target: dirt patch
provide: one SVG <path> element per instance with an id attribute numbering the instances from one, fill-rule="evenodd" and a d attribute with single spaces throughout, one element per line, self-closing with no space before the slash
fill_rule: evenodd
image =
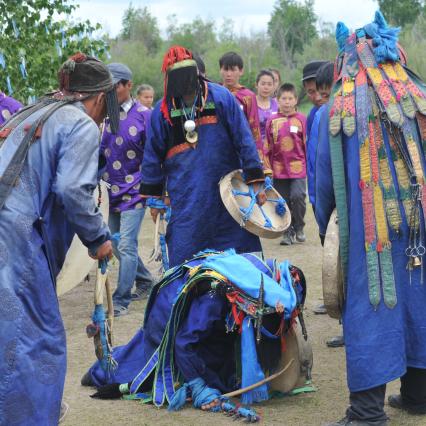
<path id="1" fill-rule="evenodd" d="M 277 400 L 273 400 L 255 407 L 262 418 L 262 422 L 268 425 L 307 426 L 322 425 L 328 422 L 337 420 L 343 417 L 347 405 L 348 393 L 346 385 L 345 356 L 344 349 L 328 349 L 325 344 L 327 339 L 342 332 L 338 322 L 324 315 L 318 316 L 313 314 L 312 309 L 321 302 L 322 295 L 321 284 L 321 248 L 314 219 L 309 208 L 307 216 L 307 242 L 289 247 L 281 247 L 278 240 L 262 240 L 266 257 L 274 257 L 281 261 L 287 259 L 302 269 L 306 276 L 308 287 L 308 295 L 305 315 L 309 336 L 313 346 L 314 358 L 313 380 L 317 392 Z M 160 426 L 165 425 L 209 425 L 216 426 L 236 424 L 224 415 L 205 413 L 188 407 L 180 412 L 169 414 L 166 409 L 157 409 L 150 405 L 143 405 L 135 401 L 104 401 L 94 400 L 89 397 L 93 390 L 80 386 L 80 379 L 95 359 L 92 341 L 86 337 L 85 328 L 90 321 L 93 305 L 94 278 L 90 282 L 81 284 L 59 299 L 67 333 L 68 355 L 68 371 L 66 379 L 64 398 L 70 405 L 70 411 L 64 423 L 65 426 L 82 425 L 120 425 L 127 424 Z M 133 302 L 130 315 L 115 320 L 115 345 L 126 344 L 142 324 L 145 302 Z M 408 415 L 386 406 L 392 425 L 417 426 L 426 425 L 426 419 Z M 148 216 L 143 225 L 140 249 L 143 258 L 146 259 L 153 246 L 153 226 Z M 399 382 L 393 382 L 388 387 L 388 394 L 399 392 Z M 116 282 L 116 264 L 112 274 L 112 283 Z M 154 272 L 158 265 L 148 264 Z"/>

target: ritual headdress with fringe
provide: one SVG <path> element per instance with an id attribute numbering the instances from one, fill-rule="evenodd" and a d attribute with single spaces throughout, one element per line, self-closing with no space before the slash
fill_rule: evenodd
<path id="1" fill-rule="evenodd" d="M 88 56 L 80 52 L 78 52 L 72 56 L 63 64 L 58 73 L 59 87 L 61 91 L 65 91 L 72 96 L 75 93 L 87 94 L 85 98 L 76 97 L 76 100 L 81 100 L 98 93 L 105 93 L 106 97 L 107 113 L 110 123 L 112 133 L 117 133 L 119 124 L 119 107 L 115 88 L 111 74 L 107 66 L 102 62 L 94 57 Z"/>
<path id="2" fill-rule="evenodd" d="M 180 46 L 173 46 L 168 49 L 163 60 L 162 71 L 165 75 L 164 80 L 164 95 L 161 107 L 161 111 L 166 120 L 171 124 L 169 109 L 169 103 L 175 98 L 179 98 L 184 95 L 194 93 L 198 88 L 198 73 L 197 64 L 193 57 L 192 52 L 185 48 Z"/>
<path id="3" fill-rule="evenodd" d="M 393 265 L 392 241 L 400 236 L 404 213 L 410 229 L 408 263 L 409 271 L 420 263 L 417 253 L 423 253 L 424 242 L 417 238 L 421 211 L 426 216 L 426 193 L 425 170 L 423 160 L 426 147 L 426 86 L 415 74 L 405 67 L 406 56 L 398 42 L 399 28 L 389 27 L 379 10 L 375 15 L 374 21 L 350 34 L 348 28 L 339 21 L 335 34 L 340 53 L 335 64 L 335 83 L 329 105 L 329 127 L 330 149 L 337 213 L 339 221 L 340 258 L 344 279 L 347 275 L 349 251 L 349 217 L 347 201 L 343 147 L 349 137 L 356 136 L 359 142 L 360 179 L 359 186 L 361 193 L 370 302 L 376 309 L 383 299 L 386 307 L 393 308 L 397 302 Z"/>

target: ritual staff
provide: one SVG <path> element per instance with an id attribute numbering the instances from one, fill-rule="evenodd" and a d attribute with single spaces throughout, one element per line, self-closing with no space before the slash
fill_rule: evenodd
<path id="1" fill-rule="evenodd" d="M 20 110 L 23 106 L 20 102 L 13 98 L 9 96 L 6 96 L 4 93 L 0 92 L 0 125 L 1 125 L 7 120 L 15 113 Z"/>
<path id="2" fill-rule="evenodd" d="M 142 166 L 142 180 L 140 192 L 144 197 L 163 197 L 166 183 L 171 206 L 171 216 L 167 229 L 167 242 L 171 267 L 181 263 L 201 250 L 234 248 L 239 252 L 260 252 L 261 246 L 259 238 L 242 228 L 230 215 L 221 201 L 218 183 L 223 176 L 236 169 L 243 168 L 246 183 L 254 184 L 256 190 L 260 190 L 265 179 L 249 126 L 236 100 L 228 90 L 221 86 L 207 81 L 198 73 L 196 63 L 189 50 L 174 45 L 165 55 L 163 64 L 165 96 L 154 108 L 151 121 L 152 133 L 146 144 Z M 258 202 L 263 203 L 266 198 L 264 191 L 259 191 Z M 154 207 L 151 211 L 154 219 L 160 211 Z"/>
<path id="3" fill-rule="evenodd" d="M 115 89 L 108 68 L 97 59 L 78 53 L 65 62 L 59 72 L 60 91 L 24 109 L 1 127 L 0 166 L 0 308 L 0 423 L 6 425 L 58 425 L 66 368 L 66 347 L 65 334 L 55 289 L 55 281 L 75 232 L 89 250 L 92 257 L 102 259 L 112 255 L 110 234 L 95 203 L 93 192 L 97 184 L 99 141 L 99 125 L 109 112 L 112 132 L 117 130 L 118 112 Z"/>
<path id="4" fill-rule="evenodd" d="M 414 413 L 426 414 L 426 299 L 425 270 L 422 265 L 425 261 L 425 154 L 423 142 L 426 131 L 426 93 L 424 84 L 405 65 L 405 56 L 397 43 L 399 30 L 388 27 L 381 13 L 377 11 L 374 22 L 363 27 L 351 35 L 344 24 L 338 23 L 336 35 L 340 52 L 335 65 L 337 77 L 328 108 L 323 111 L 320 122 L 316 175 L 316 216 L 321 232 L 324 235 L 333 209 L 337 209 L 340 244 L 340 255 L 345 294 L 342 319 L 346 348 L 347 376 L 351 402 L 345 418 L 332 425 L 385 425 L 388 419 L 384 411 L 386 384 L 401 377 L 401 394 L 389 397 L 389 405 Z"/>
<path id="5" fill-rule="evenodd" d="M 270 173 L 270 167 L 267 159 L 264 154 L 263 144 L 260 127 L 256 96 L 252 91 L 240 84 L 240 79 L 244 72 L 244 64 L 241 56 L 234 52 L 226 52 L 219 60 L 220 72 L 222 80 L 222 84 L 234 95 L 242 109 L 250 127 L 261 162 L 262 161 L 264 170 Z"/>
<path id="6" fill-rule="evenodd" d="M 101 153 L 106 157 L 106 167 L 102 177 L 109 185 L 108 193 L 110 210 L 108 224 L 112 234 L 119 233 L 120 237 L 118 243 L 113 243 L 115 256 L 119 259 L 118 285 L 113 295 L 114 309 L 114 316 L 121 316 L 127 314 L 131 300 L 139 300 L 147 296 L 151 288 L 152 282 L 152 276 L 143 263 L 138 254 L 138 237 L 145 212 L 144 200 L 140 198 L 139 193 L 141 178 L 141 166 L 151 112 L 143 108 L 141 104 L 133 99 L 131 95 L 132 83 L 132 72 L 126 65 L 119 63 L 108 64 L 116 88 L 118 101 L 120 106 L 120 122 L 117 134 L 112 134 L 109 119 L 105 124 L 101 145 Z M 130 292 L 136 280 L 136 286 L 135 293 Z"/>

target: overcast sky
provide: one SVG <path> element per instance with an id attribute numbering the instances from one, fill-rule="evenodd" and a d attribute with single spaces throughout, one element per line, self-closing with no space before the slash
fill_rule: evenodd
<path id="1" fill-rule="evenodd" d="M 265 30 L 276 1 L 272 0 L 144 0 L 133 0 L 131 4 L 135 7 L 142 7 L 147 6 L 152 14 L 158 19 L 160 30 L 164 31 L 167 24 L 167 16 L 175 14 L 179 23 L 191 22 L 197 15 L 204 19 L 210 18 L 216 21 L 219 26 L 224 16 L 234 20 L 236 33 Z M 315 12 L 322 21 L 335 23 L 341 19 L 352 30 L 372 21 L 378 2 L 371 0 L 360 0 L 356 1 L 344 0 L 315 0 Z M 98 21 L 111 36 L 116 36 L 121 28 L 121 19 L 130 2 L 125 0 L 74 0 L 74 4 L 81 4 L 74 16 L 78 19 L 89 19 L 94 23 Z"/>

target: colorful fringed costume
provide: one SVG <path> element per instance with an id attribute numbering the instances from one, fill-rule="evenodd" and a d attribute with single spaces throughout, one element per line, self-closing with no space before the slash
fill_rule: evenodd
<path id="1" fill-rule="evenodd" d="M 113 383 L 124 383 L 115 395 L 102 394 L 110 387 L 99 388 L 97 396 L 106 397 L 125 395 L 125 399 L 150 399 L 158 407 L 169 404 L 169 409 L 179 409 L 185 402 L 187 394 L 192 396 L 194 405 L 198 408 L 220 397 L 224 393 L 254 384 L 265 378 L 265 373 L 273 373 L 281 354 L 284 333 L 293 326 L 305 296 L 306 288 L 302 273 L 286 261 L 280 264 L 272 260 L 264 262 L 254 255 L 237 255 L 233 250 L 225 252 L 208 252 L 200 253 L 189 261 L 168 271 L 162 281 L 153 288 L 146 310 L 144 325 L 127 345 L 114 349 L 114 357 L 118 363 L 118 368 L 109 378 L 97 362 L 89 371 L 93 384 L 100 386 Z M 268 399 L 268 390 L 266 384 L 243 394 L 242 399 L 244 404 Z"/>
<path id="2" fill-rule="evenodd" d="M 426 287 L 422 284 L 424 280 L 424 263 L 425 197 L 425 184 L 426 86 L 399 60 L 400 54 L 397 38 L 398 30 L 387 27 L 381 14 L 377 12 L 375 21 L 350 35 L 342 23 L 338 25 L 337 38 L 341 53 L 336 62 L 336 80 L 329 106 L 321 112 L 316 173 L 316 215 L 321 234 L 325 234 L 330 215 L 336 206 L 339 222 L 341 264 L 344 278 L 346 298 L 343 320 L 347 358 L 348 381 L 350 390 L 356 392 L 384 384 L 403 375 L 407 367 L 426 368 L 426 317 L 423 310 L 426 305 Z"/>

